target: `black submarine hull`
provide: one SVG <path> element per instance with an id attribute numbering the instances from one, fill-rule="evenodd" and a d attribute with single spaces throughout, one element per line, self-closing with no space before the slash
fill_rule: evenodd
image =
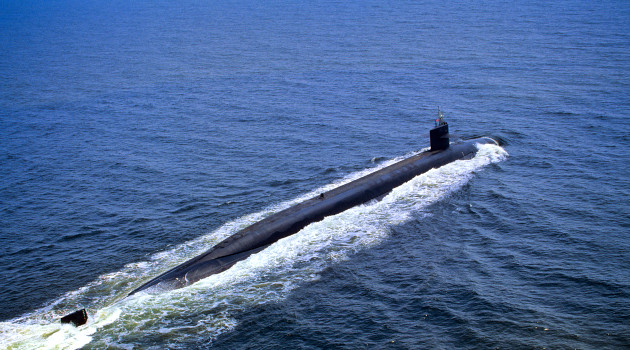
<path id="1" fill-rule="evenodd" d="M 225 271 L 236 263 L 264 249 L 271 244 L 283 238 L 296 233 L 311 223 L 320 221 L 326 217 L 340 213 L 355 206 L 380 198 L 395 188 L 407 182 L 416 176 L 454 161 L 472 157 L 477 151 L 477 144 L 499 143 L 488 136 L 450 145 L 446 144 L 446 149 L 432 150 L 420 153 L 329 191 L 274 214 L 232 235 L 202 254 L 150 280 L 134 290 L 129 295 L 154 287 L 159 290 L 174 289 L 187 286 L 211 275 Z"/>

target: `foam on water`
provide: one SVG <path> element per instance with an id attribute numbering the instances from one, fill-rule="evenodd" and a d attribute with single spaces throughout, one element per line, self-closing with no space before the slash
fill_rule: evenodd
<path id="1" fill-rule="evenodd" d="M 373 201 L 307 226 L 297 234 L 285 238 L 218 275 L 211 276 L 189 287 L 157 294 L 139 293 L 129 298 L 122 299 L 140 283 L 204 251 L 235 232 L 271 214 L 391 164 L 401 159 L 393 159 L 374 168 L 361 171 L 290 201 L 285 202 L 226 224 L 211 233 L 151 257 L 148 261 L 130 264 L 120 271 L 102 276 L 84 287 L 66 294 L 46 307 L 10 321 L 0 323 L 0 347 L 11 349 L 72 349 L 84 346 L 98 348 L 109 347 L 132 348 L 140 342 L 149 347 L 175 347 L 182 342 L 211 339 L 237 326 L 235 315 L 256 305 L 282 300 L 304 283 L 316 280 L 325 268 L 349 258 L 356 252 L 378 244 L 388 237 L 391 227 L 409 220 L 431 204 L 458 189 L 472 177 L 474 172 L 491 163 L 499 162 L 507 157 L 506 151 L 497 145 L 481 145 L 476 156 L 469 160 L 460 160 L 423 174 L 395 189 L 380 201 Z M 86 306 L 91 317 L 86 325 L 78 328 L 58 323 L 60 316 Z M 152 344 L 151 339 L 158 339 Z"/>

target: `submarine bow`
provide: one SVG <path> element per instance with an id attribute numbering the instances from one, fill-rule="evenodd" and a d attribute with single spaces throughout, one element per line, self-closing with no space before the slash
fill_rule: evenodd
<path id="1" fill-rule="evenodd" d="M 185 287 L 211 275 L 224 271 L 236 263 L 264 249 L 271 244 L 299 231 L 311 223 L 319 221 L 328 216 L 335 215 L 355 206 L 381 198 L 393 189 L 421 174 L 459 159 L 472 158 L 477 151 L 477 144 L 499 143 L 493 139 L 488 137 L 473 139 L 454 144 L 448 144 L 448 125 L 440 119 L 435 129 L 431 130 L 431 150 L 420 153 L 346 184 L 326 192 L 274 214 L 238 232 L 222 241 L 204 253 L 150 280 L 134 290 L 129 295 L 154 287 L 160 290 Z"/>

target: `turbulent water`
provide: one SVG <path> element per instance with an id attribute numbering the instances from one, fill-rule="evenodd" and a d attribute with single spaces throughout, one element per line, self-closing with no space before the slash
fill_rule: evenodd
<path id="1" fill-rule="evenodd" d="M 0 3 L 0 348 L 102 349 L 369 348 L 537 348 L 624 349 L 630 345 L 630 5 L 624 1 L 583 2 L 491 1 L 482 3 L 431 1 L 187 2 L 7 1 Z M 492 135 L 505 140 L 504 146 L 481 146 L 477 155 L 416 177 L 384 198 L 314 223 L 227 270 L 186 288 L 158 294 L 125 295 L 145 281 L 207 249 L 238 230 L 273 213 L 426 148 L 437 106 L 442 106 L 454 136 Z M 91 318 L 80 328 L 59 324 L 59 317 L 84 306 Z"/>

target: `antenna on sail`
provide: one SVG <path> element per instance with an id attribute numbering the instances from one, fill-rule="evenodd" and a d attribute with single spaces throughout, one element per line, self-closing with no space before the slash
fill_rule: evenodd
<path id="1" fill-rule="evenodd" d="M 443 118 L 443 115 L 438 105 L 438 117 L 435 121 L 435 127 L 437 127 L 446 124 L 446 123 Z"/>

